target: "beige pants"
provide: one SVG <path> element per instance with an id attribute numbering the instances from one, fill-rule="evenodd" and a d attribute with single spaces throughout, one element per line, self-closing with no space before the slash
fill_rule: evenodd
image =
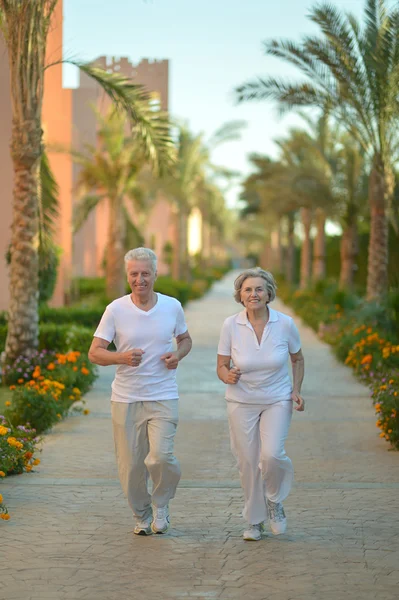
<path id="1" fill-rule="evenodd" d="M 244 505 L 243 516 L 249 524 L 257 524 L 267 519 L 266 498 L 274 502 L 281 502 L 287 497 L 290 491 L 293 479 L 293 469 L 291 461 L 285 452 L 284 446 L 292 416 L 292 401 L 280 402 L 268 405 L 248 404 L 227 401 L 227 407 L 232 451 L 236 457 L 240 475 L 241 484 L 244 494 Z"/>
<path id="2" fill-rule="evenodd" d="M 174 441 L 178 420 L 178 400 L 126 403 L 112 402 L 111 407 L 114 439 L 119 477 L 123 491 L 136 518 L 145 519 L 151 516 L 151 503 L 158 507 L 163 507 L 173 498 L 181 475 L 180 466 L 173 453 Z M 152 497 L 148 490 L 148 476 L 153 481 Z"/>

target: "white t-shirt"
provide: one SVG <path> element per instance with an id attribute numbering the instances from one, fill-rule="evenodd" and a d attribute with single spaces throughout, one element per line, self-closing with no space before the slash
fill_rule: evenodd
<path id="1" fill-rule="evenodd" d="M 292 386 L 288 368 L 289 353 L 293 354 L 299 351 L 301 346 L 298 330 L 292 318 L 269 307 L 269 320 L 265 326 L 260 345 L 258 341 L 254 329 L 248 320 L 246 310 L 229 317 L 225 321 L 222 328 L 218 348 L 218 355 L 230 356 L 235 367 L 239 368 L 242 374 L 237 384 L 233 385 L 227 385 L 226 394 L 227 400 L 245 403 L 260 404 L 271 404 L 276 402 L 289 400 L 292 392 Z"/>
<path id="2" fill-rule="evenodd" d="M 178 395 L 176 379 L 176 370 L 167 369 L 164 362 L 160 357 L 165 353 L 173 350 L 173 338 L 179 336 L 187 331 L 183 310 L 179 301 L 171 297 L 157 293 L 158 300 L 154 307 L 148 311 L 143 311 L 132 302 L 130 295 L 124 296 L 115 300 L 107 306 L 94 336 L 114 343 L 118 352 L 125 352 L 137 347 L 145 351 L 140 366 L 118 365 L 112 387 L 112 401 L 118 402 L 131 403 L 139 401 L 155 401 L 177 399 Z"/>

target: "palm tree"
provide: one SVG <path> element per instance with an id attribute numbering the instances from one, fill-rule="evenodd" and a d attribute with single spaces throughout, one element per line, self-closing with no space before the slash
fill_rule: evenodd
<path id="1" fill-rule="evenodd" d="M 45 64 L 47 37 L 58 0 L 0 0 L 0 27 L 6 43 L 10 71 L 12 114 L 11 154 L 15 177 L 13 197 L 13 215 L 11 239 L 10 296 L 8 330 L 4 360 L 8 362 L 38 346 L 38 286 L 39 176 L 40 161 L 43 153 L 42 128 L 42 111 L 44 80 Z M 119 74 L 110 74 L 94 66 L 75 63 L 99 83 L 115 103 L 126 111 L 145 142 L 146 155 L 162 167 L 165 157 L 159 154 L 154 139 L 154 132 L 148 120 L 148 113 L 142 114 L 137 103 L 148 96 L 141 86 L 136 86 Z M 167 142 L 169 133 L 166 128 L 161 134 Z"/>
<path id="2" fill-rule="evenodd" d="M 387 290 L 388 280 L 388 231 L 387 212 L 393 193 L 394 180 L 392 167 L 398 155 L 399 131 L 397 125 L 399 106 L 397 93 L 399 61 L 398 43 L 399 35 L 399 12 L 397 7 L 389 9 L 387 0 L 366 0 L 363 28 L 353 15 L 344 13 L 329 3 L 317 5 L 311 10 L 310 19 L 321 28 L 322 36 L 306 36 L 300 44 L 283 40 L 270 40 L 265 43 L 265 53 L 280 58 L 298 68 L 306 77 L 305 81 L 292 83 L 271 77 L 261 78 L 241 85 L 237 90 L 238 100 L 260 100 L 272 98 L 288 109 L 306 106 L 316 106 L 323 110 L 328 108 L 335 117 L 361 145 L 370 158 L 369 195 L 371 222 L 368 263 L 367 298 L 379 300 Z"/>
<path id="3" fill-rule="evenodd" d="M 123 263 L 123 256 L 134 235 L 136 245 L 140 245 L 142 238 L 136 212 L 148 211 L 154 200 L 146 193 L 144 181 L 145 177 L 144 167 L 148 167 L 143 141 L 136 128 L 127 136 L 127 122 L 124 116 L 113 111 L 104 117 L 97 113 L 99 122 L 97 146 L 86 145 L 83 152 L 72 151 L 72 155 L 75 161 L 80 167 L 76 188 L 80 198 L 74 210 L 74 232 L 78 231 L 87 219 L 89 215 L 101 202 L 108 203 L 109 222 L 108 227 L 106 267 L 106 291 L 109 298 L 121 297 L 125 290 L 125 277 Z M 158 126 L 165 127 L 166 116 L 162 117 L 148 105 L 139 108 L 142 113 L 148 112 L 148 121 L 156 131 Z M 158 153 L 164 153 L 171 149 L 161 136 L 156 141 L 156 149 Z"/>
<path id="4" fill-rule="evenodd" d="M 173 277 L 190 280 L 190 262 L 188 250 L 188 219 L 194 206 L 204 206 L 201 201 L 205 190 L 212 190 L 213 195 L 219 178 L 228 179 L 235 174 L 227 169 L 216 166 L 211 162 L 210 154 L 212 150 L 221 144 L 239 139 L 241 130 L 246 123 L 239 121 L 233 121 L 222 125 L 214 134 L 209 141 L 205 141 L 202 134 L 193 134 L 186 125 L 179 124 L 176 145 L 177 158 L 175 167 L 167 176 L 160 179 L 158 186 L 175 206 L 175 211 L 177 222 L 177 244 L 178 252 L 174 253 L 176 259 L 173 268 Z"/>

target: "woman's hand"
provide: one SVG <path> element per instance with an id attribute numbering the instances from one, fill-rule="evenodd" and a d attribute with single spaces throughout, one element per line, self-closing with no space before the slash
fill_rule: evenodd
<path id="1" fill-rule="evenodd" d="M 293 391 L 291 394 L 291 398 L 293 402 L 297 404 L 297 406 L 294 406 L 294 409 L 299 412 L 300 412 L 304 411 L 305 407 L 305 402 L 301 395 L 297 392 Z"/>
<path id="2" fill-rule="evenodd" d="M 228 371 L 228 374 L 226 378 L 225 383 L 230 385 L 233 384 L 237 384 L 241 376 L 241 372 L 240 371 L 237 367 L 234 367 Z"/>

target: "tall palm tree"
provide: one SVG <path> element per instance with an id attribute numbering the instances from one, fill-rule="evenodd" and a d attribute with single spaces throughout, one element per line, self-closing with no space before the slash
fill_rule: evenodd
<path id="1" fill-rule="evenodd" d="M 8 362 L 38 346 L 38 267 L 39 195 L 39 176 L 40 160 L 43 152 L 42 111 L 44 80 L 45 64 L 47 37 L 58 0 L 0 0 L 0 27 L 6 44 L 10 71 L 12 115 L 11 154 L 14 169 L 13 216 L 11 238 L 10 295 L 8 330 L 4 360 Z M 154 140 L 154 132 L 148 120 L 148 113 L 142 114 L 137 106 L 137 101 L 148 96 L 142 87 L 133 85 L 129 80 L 118 74 L 110 74 L 94 66 L 75 63 L 99 83 L 117 105 L 126 110 L 145 142 L 147 156 L 162 164 L 164 158 L 158 153 Z M 165 129 L 162 134 L 166 141 L 170 133 Z"/>
<path id="2" fill-rule="evenodd" d="M 107 296 L 112 299 L 123 295 L 125 290 L 125 279 L 123 263 L 123 256 L 127 249 L 128 234 L 134 233 L 138 243 L 140 235 L 137 213 L 148 210 L 152 205 L 149 195 L 144 194 L 144 176 L 140 177 L 144 167 L 148 167 L 143 140 L 134 126 L 129 135 L 126 135 L 127 127 L 126 117 L 113 111 L 103 118 L 98 112 L 97 117 L 99 122 L 97 146 L 86 145 L 83 152 L 72 151 L 73 160 L 80 166 L 76 188 L 80 198 L 74 210 L 74 231 L 79 230 L 93 210 L 102 202 L 106 202 L 108 206 L 109 222 L 106 248 L 107 252 L 106 265 L 106 288 Z M 166 118 L 151 109 L 147 101 L 148 121 L 155 129 L 159 126 L 164 127 Z M 157 153 L 164 153 L 172 149 L 161 137 L 156 143 Z M 143 106 L 139 108 L 144 113 L 147 107 Z"/>
<path id="3" fill-rule="evenodd" d="M 175 166 L 168 175 L 160 179 L 158 186 L 175 206 L 175 210 L 177 222 L 177 244 L 179 260 L 174 263 L 173 274 L 174 278 L 182 278 L 188 280 L 190 276 L 190 263 L 188 249 L 188 220 L 193 207 L 201 204 L 201 200 L 205 189 L 209 189 L 210 185 L 216 186 L 217 178 L 229 179 L 233 174 L 228 170 L 214 165 L 211 160 L 211 151 L 221 144 L 239 139 L 241 130 L 246 124 L 241 121 L 232 121 L 221 126 L 207 142 L 202 134 L 193 134 L 185 124 L 178 125 L 178 132 L 176 144 L 177 157 Z"/>
<path id="4" fill-rule="evenodd" d="M 389 8 L 387 0 L 366 0 L 363 28 L 353 15 L 344 13 L 329 3 L 317 5 L 311 10 L 310 19 L 320 27 L 322 36 L 306 36 L 299 45 L 289 40 L 270 40 L 265 43 L 265 53 L 280 58 L 298 68 L 307 78 L 302 82 L 289 82 L 271 77 L 260 78 L 241 85 L 237 90 L 238 101 L 274 99 L 287 109 L 313 105 L 322 109 L 328 108 L 339 123 L 345 126 L 349 133 L 358 140 L 370 157 L 371 167 L 369 178 L 369 200 L 371 216 L 371 225 L 368 259 L 367 299 L 380 299 L 387 290 L 388 280 L 388 233 L 387 210 L 393 194 L 394 179 L 392 166 L 398 155 L 399 131 L 397 124 L 399 114 L 398 87 L 399 53 L 399 11 L 397 7 Z"/>

